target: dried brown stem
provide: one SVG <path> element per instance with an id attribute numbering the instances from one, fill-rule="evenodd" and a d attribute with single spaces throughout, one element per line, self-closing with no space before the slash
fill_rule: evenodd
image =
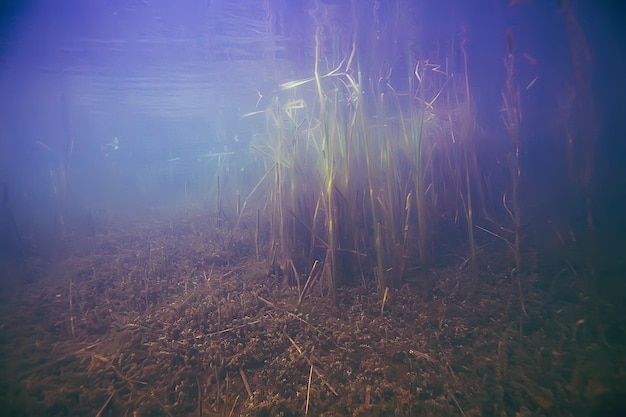
<path id="1" fill-rule="evenodd" d="M 306 400 L 305 411 L 305 415 L 309 415 L 308 414 L 310 403 L 310 394 L 312 378 L 314 367 L 311 363 L 310 370 L 308 381 L 307 391 Z"/>
<path id="2" fill-rule="evenodd" d="M 239 372 L 241 377 L 249 397 L 250 398 L 252 398 L 254 396 L 250 386 L 246 375 L 242 367 L 241 369 L 240 367 Z"/>

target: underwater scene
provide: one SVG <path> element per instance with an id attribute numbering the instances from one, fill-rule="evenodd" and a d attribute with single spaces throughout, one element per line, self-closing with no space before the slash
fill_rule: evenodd
<path id="1" fill-rule="evenodd" d="M 413 416 L 505 417 L 626 416 L 626 30 L 619 0 L 5 0 L 0 6 L 0 416 L 178 417 Z"/>

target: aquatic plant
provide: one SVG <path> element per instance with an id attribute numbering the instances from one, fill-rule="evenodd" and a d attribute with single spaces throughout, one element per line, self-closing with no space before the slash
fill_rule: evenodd
<path id="1" fill-rule="evenodd" d="M 338 285 L 375 282 L 380 297 L 391 288 L 400 286 L 407 281 L 423 283 L 426 292 L 430 291 L 432 276 L 429 271 L 442 257 L 440 249 L 453 239 L 457 246 L 445 249 L 463 253 L 461 267 L 468 267 L 473 281 L 466 294 L 469 298 L 477 291 L 480 270 L 476 229 L 505 243 L 512 257 L 513 276 L 522 269 L 522 208 L 520 193 L 523 138 L 521 99 L 512 33 L 506 35 L 507 54 L 504 61 L 501 116 L 505 132 L 506 158 L 500 161 L 506 184 L 481 172 L 477 156 L 474 99 L 470 79 L 465 35 L 458 35 L 448 46 L 426 54 L 427 47 L 422 44 L 405 12 L 407 4 L 399 0 L 387 6 L 387 19 L 372 18 L 364 4 L 351 4 L 352 21 L 339 29 L 320 3 L 310 14 L 314 22 L 313 57 L 309 74 L 282 82 L 266 107 L 244 115 L 248 117 L 265 116 L 265 132 L 252 149 L 264 162 L 264 173 L 250 194 L 257 194 L 256 249 L 259 254 L 260 224 L 268 224 L 268 261 L 298 286 L 300 304 L 314 285 L 334 299 Z M 238 217 L 246 213 L 252 195 L 244 199 Z M 371 24 L 375 33 L 385 33 L 382 39 L 372 36 Z M 379 10 L 370 3 L 375 15 Z M 536 78 L 525 87 L 530 89 Z"/>
<path id="2" fill-rule="evenodd" d="M 372 71 L 361 62 L 371 58 L 362 53 L 363 46 L 358 44 L 356 30 L 350 47 L 342 56 L 333 45 L 333 33 L 319 21 L 315 36 L 315 57 L 312 77 L 283 82 L 271 105 L 265 110 L 267 130 L 264 143 L 253 149 L 265 158 L 267 170 L 262 180 L 268 186 L 263 213 L 270 223 L 270 262 L 278 264 L 295 280 L 303 296 L 313 282 L 320 282 L 333 298 L 338 285 L 352 282 L 359 277 L 365 284 L 369 276 L 375 278 L 381 298 L 386 288 L 400 285 L 408 272 L 415 274 L 418 267 L 425 271 L 431 262 L 437 224 L 443 216 L 459 225 L 459 213 L 464 213 L 472 259 L 474 255 L 471 190 L 476 177 L 473 153 L 469 88 L 459 89 L 454 84 L 451 70 L 415 57 L 412 47 L 407 46 L 407 68 L 411 68 L 400 92 L 390 81 L 375 84 Z M 304 286 L 300 286 L 300 277 L 308 277 Z"/>

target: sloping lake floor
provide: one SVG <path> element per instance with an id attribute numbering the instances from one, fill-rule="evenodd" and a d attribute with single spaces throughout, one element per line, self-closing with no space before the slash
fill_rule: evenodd
<path id="1" fill-rule="evenodd" d="M 23 267 L 38 276 L 29 283 L 16 283 L 3 291 L 0 329 L 1 369 L 0 405 L 6 416 L 225 416 L 491 416 L 495 417 L 617 415 L 626 408 L 626 318 L 616 307 L 585 295 L 573 277 L 577 272 L 563 263 L 563 270 L 544 272 L 540 268 L 519 278 L 486 265 L 480 269 L 480 286 L 469 300 L 470 274 L 462 263 L 430 271 L 432 289 L 426 297 L 418 280 L 389 291 L 384 301 L 373 281 L 338 289 L 335 303 L 319 280 L 299 303 L 299 296 L 307 276 L 302 276 L 300 290 L 285 271 L 256 256 L 254 241 L 242 227 L 242 239 L 232 240 L 205 215 L 190 214 L 167 220 L 151 220 L 139 225 L 103 231 L 57 263 L 27 258 Z"/>

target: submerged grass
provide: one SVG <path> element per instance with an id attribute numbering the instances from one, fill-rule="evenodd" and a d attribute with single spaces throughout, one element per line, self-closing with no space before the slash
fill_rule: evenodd
<path id="1" fill-rule="evenodd" d="M 440 64 L 421 56 L 424 47 L 413 37 L 403 43 L 399 41 L 412 27 L 399 14 L 403 1 L 397 1 L 395 17 L 397 25 L 386 40 L 403 62 L 392 62 L 382 41 L 358 33 L 365 15 L 362 4 L 352 3 L 354 32 L 350 41 L 346 41 L 346 31 L 334 32 L 320 3 L 311 14 L 316 24 L 312 73 L 303 78 L 284 81 L 266 110 L 247 113 L 246 118 L 265 113 L 266 131 L 260 145 L 253 148 L 264 161 L 265 173 L 241 206 L 239 218 L 246 212 L 254 194 L 263 199 L 258 209 L 257 234 L 263 223 L 269 224 L 269 261 L 294 280 L 300 290 L 299 304 L 314 284 L 334 300 L 339 285 L 375 282 L 380 296 L 407 281 L 428 281 L 430 267 L 441 260 L 442 242 L 457 239 L 457 246 L 446 250 L 464 251 L 462 265 L 469 265 L 473 283 L 467 294 L 472 297 L 478 285 L 479 269 L 475 228 L 505 241 L 513 256 L 516 271 L 520 271 L 522 230 L 520 196 L 521 100 L 515 77 L 515 64 L 512 35 L 507 36 L 508 53 L 505 63 L 505 84 L 502 92 L 504 124 L 510 144 L 510 151 L 505 162 L 509 183 L 502 186 L 480 172 L 475 141 L 475 112 L 467 65 L 466 39 L 460 38 L 443 57 L 439 49 Z M 489 212 L 497 205 L 502 222 L 494 232 L 487 224 L 494 223 Z M 375 30 L 390 29 L 374 18 Z M 403 77 L 391 76 L 399 67 L 405 72 Z"/>
<path id="2" fill-rule="evenodd" d="M 312 281 L 319 282 L 334 299 L 336 286 L 354 281 L 356 277 L 374 277 L 381 296 L 386 288 L 400 286 L 407 275 L 431 265 L 437 225 L 443 216 L 458 224 L 458 212 L 464 213 L 473 257 L 472 212 L 471 184 L 477 174 L 469 172 L 470 118 L 458 118 L 454 123 L 451 116 L 459 107 L 458 96 L 453 93 L 452 74 L 442 67 L 414 58 L 408 60 L 406 68 L 411 68 L 403 91 L 399 94 L 391 84 L 375 85 L 360 65 L 356 37 L 346 56 L 337 56 L 335 48 L 325 49 L 324 31 L 318 26 L 315 36 L 315 66 L 311 77 L 281 83 L 282 93 L 267 111 L 267 145 L 259 150 L 273 170 L 270 182 L 267 174 L 263 179 L 269 183 L 264 213 L 270 223 L 271 247 L 277 255 L 270 260 L 292 271 L 299 284 L 299 276 L 309 276 L 305 290 Z M 339 62 L 326 72 L 320 67 L 323 62 Z M 324 280 L 314 279 L 320 273 Z"/>

